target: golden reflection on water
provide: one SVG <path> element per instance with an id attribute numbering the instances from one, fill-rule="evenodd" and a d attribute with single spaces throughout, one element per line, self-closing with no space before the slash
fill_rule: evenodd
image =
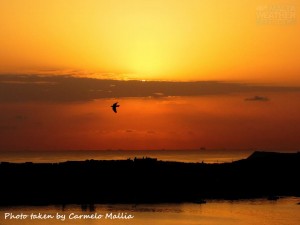
<path id="1" fill-rule="evenodd" d="M 57 225 L 80 225 L 87 224 L 91 225 L 95 224 L 112 225 L 166 225 L 230 225 L 234 224 L 243 225 L 253 225 L 257 224 L 272 225 L 298 225 L 300 220 L 299 207 L 298 202 L 300 202 L 300 198 L 282 198 L 277 201 L 270 201 L 262 199 L 234 201 L 208 201 L 207 204 L 201 204 L 185 203 L 181 204 L 129 205 L 95 205 L 95 209 L 91 211 L 87 208 L 86 210 L 77 205 L 67 205 L 64 209 L 60 206 L 14 207 L 9 208 L 5 207 L 0 208 L 0 225 L 17 225 L 21 224 L 30 225 L 44 225 L 48 224 Z M 55 216 L 58 213 L 67 217 L 64 221 L 56 219 L 38 220 L 24 219 L 26 220 L 9 219 L 5 219 L 5 213 L 12 213 L 16 215 L 21 213 L 30 215 L 32 213 L 36 214 L 41 213 Z M 99 219 L 67 219 L 71 213 L 78 215 L 98 213 L 96 215 L 110 213 L 116 214 L 121 213 L 134 216 L 134 219 L 107 219 L 103 218 Z"/>

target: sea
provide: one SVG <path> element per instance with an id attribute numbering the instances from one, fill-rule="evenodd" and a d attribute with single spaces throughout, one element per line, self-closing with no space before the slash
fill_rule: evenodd
<path id="1" fill-rule="evenodd" d="M 228 201 L 230 200 L 206 200 L 205 204 L 190 203 L 138 204 L 106 204 L 84 205 L 60 205 L 38 206 L 0 206 L 0 225 L 101 225 L 299 225 L 300 217 L 300 197 L 284 196 L 279 196 L 279 200 L 269 200 L 265 198 Z M 97 160 L 117 160 L 147 157 L 155 158 L 165 161 L 194 162 L 216 163 L 229 162 L 247 158 L 254 152 L 250 150 L 161 150 L 144 151 L 110 150 L 101 151 L 20 151 L 16 152 L 12 151 L 5 151 L 0 152 L 0 162 L 11 162 L 20 163 L 24 162 L 49 163 L 69 161 L 78 161 L 94 159 Z"/>
<path id="2" fill-rule="evenodd" d="M 97 150 L 90 151 L 92 150 L 48 151 L 27 151 L 0 151 L 0 162 L 7 162 L 20 163 L 24 162 L 45 163 L 52 163 L 70 161 L 82 161 L 94 159 L 95 160 L 122 160 L 147 157 L 154 158 L 164 161 L 191 162 L 195 163 L 199 162 L 210 163 L 217 163 L 230 162 L 246 158 L 252 154 L 254 150 Z"/>
<path id="3" fill-rule="evenodd" d="M 300 198 L 292 197 L 283 197 L 275 201 L 264 199 L 240 200 L 236 201 L 218 200 L 211 200 L 204 204 L 187 203 L 177 204 L 165 204 L 117 205 L 95 205 L 91 208 L 78 205 L 72 205 L 60 206 L 56 205 L 46 206 L 33 206 L 27 207 L 23 206 L 15 207 L 0 207 L 0 225 L 86 225 L 168 225 L 299 225 L 300 217 L 299 208 Z"/>

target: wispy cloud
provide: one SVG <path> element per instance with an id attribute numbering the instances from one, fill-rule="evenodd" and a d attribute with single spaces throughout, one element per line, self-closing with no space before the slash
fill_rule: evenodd
<path id="1" fill-rule="evenodd" d="M 131 133 L 136 131 L 129 129 L 128 129 L 124 131 L 127 133 Z"/>
<path id="2" fill-rule="evenodd" d="M 98 79 L 78 77 L 63 75 L 56 76 L 22 75 L 0 75 L 0 102 L 22 102 L 31 101 L 54 102 L 90 101 L 95 99 L 110 98 L 139 97 L 143 97 L 162 98 L 170 96 L 192 96 L 215 95 L 223 95 L 235 93 L 268 92 L 279 92 L 300 91 L 300 87 L 267 86 L 259 85 L 251 85 L 243 83 L 233 83 L 214 81 L 182 82 L 154 81 L 146 81 L 148 82 L 133 80 L 128 81 L 105 79 Z M 260 101 L 267 100 L 263 97 L 255 96 L 247 100 L 252 101 Z"/>
<path id="3" fill-rule="evenodd" d="M 254 97 L 246 98 L 245 101 L 269 101 L 270 99 L 266 97 L 262 96 L 252 96 Z"/>

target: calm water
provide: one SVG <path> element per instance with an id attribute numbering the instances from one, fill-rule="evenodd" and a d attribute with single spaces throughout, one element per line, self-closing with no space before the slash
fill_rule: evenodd
<path id="1" fill-rule="evenodd" d="M 0 150 L 0 161 L 13 162 L 61 162 L 69 160 L 77 161 L 90 159 L 101 160 L 114 160 L 125 159 L 137 157 L 139 158 L 144 157 L 148 157 L 157 158 L 160 160 L 168 161 L 191 162 L 201 162 L 203 161 L 207 163 L 228 162 L 245 158 L 246 158 L 254 151 L 244 150 L 198 150 L 157 150 L 147 151 L 125 150 L 104 150 L 100 151 L 51 151 L 53 152 L 45 151 L 17 151 L 8 152 L 10 151 L 2 152 Z"/>
<path id="2" fill-rule="evenodd" d="M 94 211 L 83 211 L 80 206 L 74 205 L 66 206 L 63 211 L 61 206 L 33 207 L 24 207 L 0 208 L 0 225 L 9 225 L 28 224 L 32 225 L 39 224 L 43 225 L 50 224 L 60 225 L 89 224 L 134 225 L 157 225 L 222 225 L 298 225 L 300 220 L 300 216 L 299 212 L 300 206 L 296 204 L 300 201 L 300 198 L 288 197 L 290 198 L 282 198 L 277 201 L 270 201 L 262 199 L 234 201 L 208 201 L 207 204 L 193 204 L 191 203 L 177 204 L 141 205 L 95 205 Z M 122 213 L 134 216 L 134 218 L 126 220 L 124 219 L 105 219 L 106 212 L 115 214 Z M 99 215 L 105 215 L 100 219 L 70 219 L 69 215 L 87 215 L 96 213 Z M 11 213 L 16 216 L 21 213 L 28 215 L 27 219 L 5 219 L 5 213 Z M 32 213 L 36 215 L 39 213 L 53 216 L 54 218 L 44 219 L 31 219 L 29 218 Z M 56 218 L 57 213 L 66 217 L 64 222 Z"/>

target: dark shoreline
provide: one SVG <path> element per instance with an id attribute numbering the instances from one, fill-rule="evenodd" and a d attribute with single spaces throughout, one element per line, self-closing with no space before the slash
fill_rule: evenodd
<path id="1" fill-rule="evenodd" d="M 300 186 L 298 180 L 300 168 L 300 153 L 255 152 L 246 159 L 228 163 L 211 164 L 201 163 L 167 162 L 150 158 L 121 160 L 101 160 L 71 161 L 60 163 L 10 163 L 4 162 L 0 163 L 0 177 L 1 181 L 0 194 L 0 205 L 4 206 L 13 205 L 30 205 L 75 204 L 128 203 L 132 204 L 149 203 L 172 203 L 187 202 L 204 203 L 203 199 L 225 199 L 232 200 L 258 198 L 268 198 L 275 201 L 277 196 L 300 196 Z"/>

